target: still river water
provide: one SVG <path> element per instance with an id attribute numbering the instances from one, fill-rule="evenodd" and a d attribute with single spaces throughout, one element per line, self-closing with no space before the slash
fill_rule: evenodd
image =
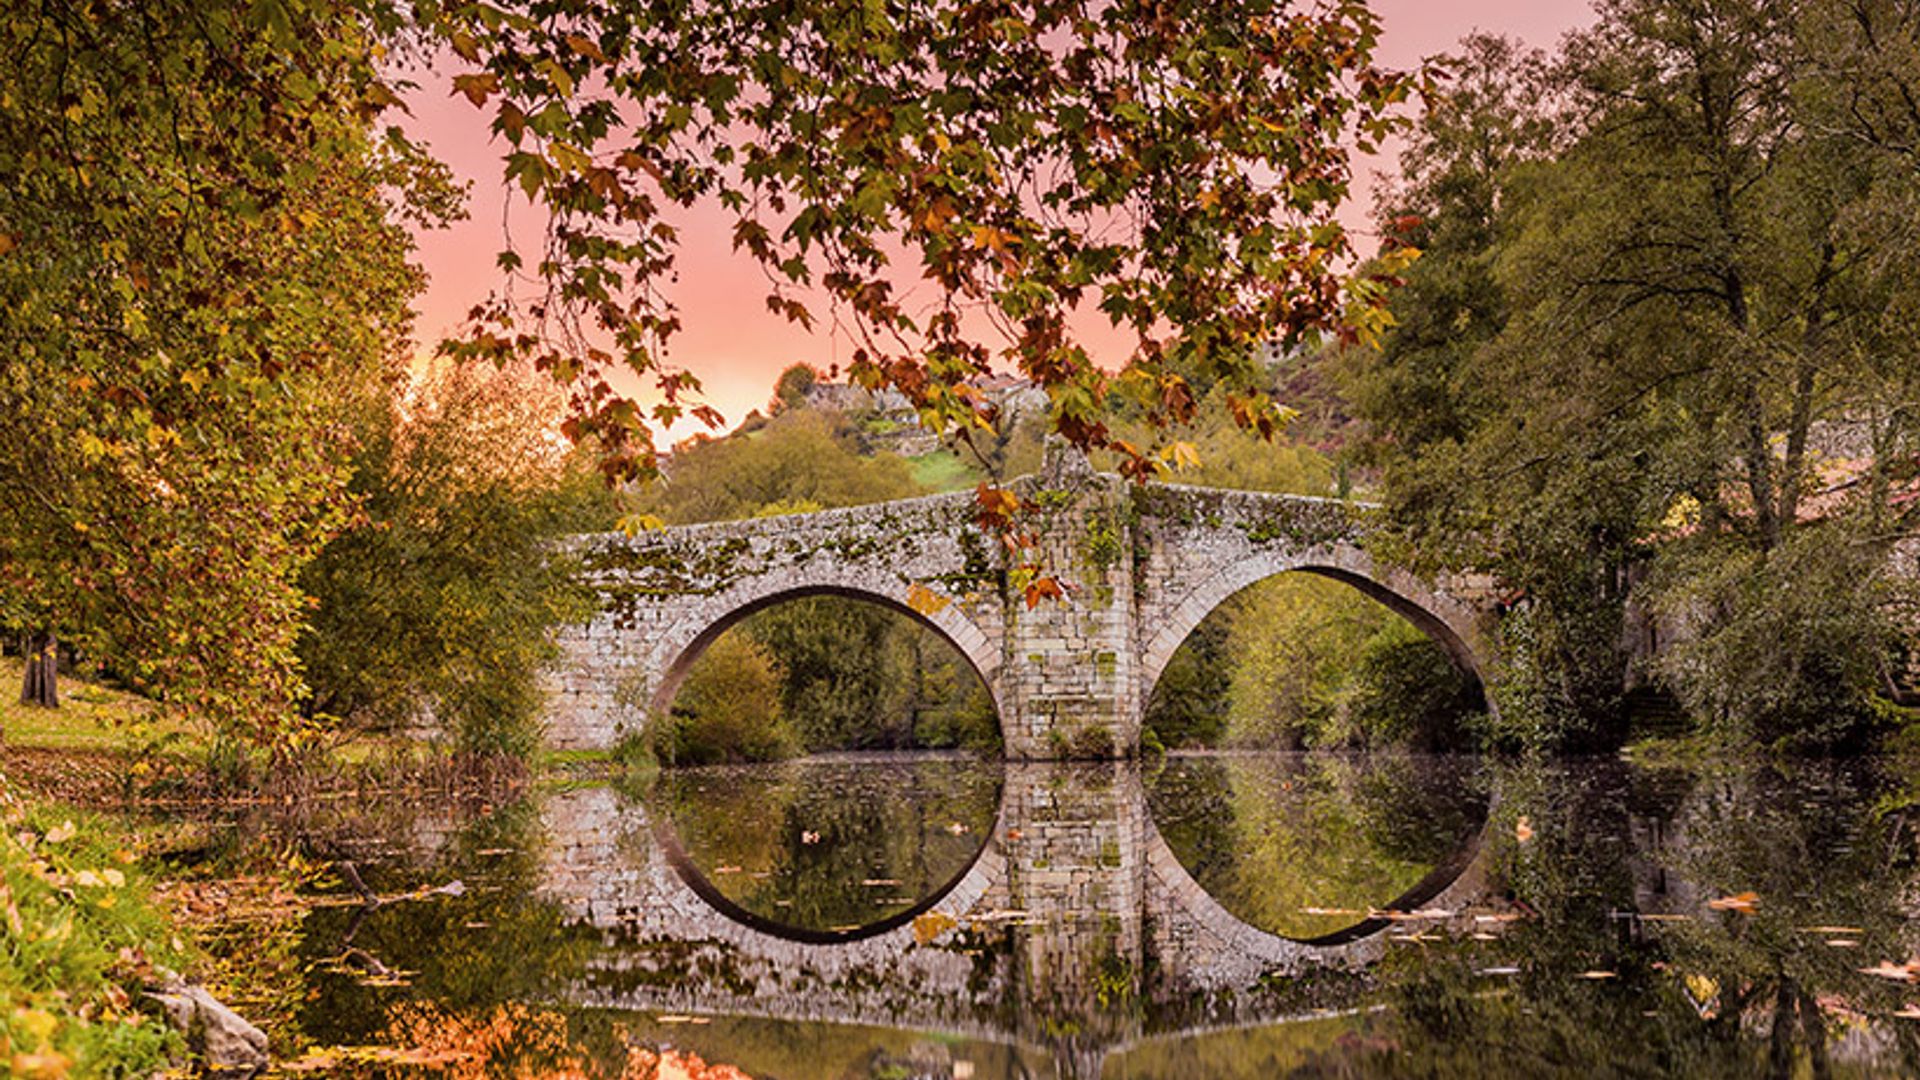
<path id="1" fill-rule="evenodd" d="M 545 788 L 503 805 L 338 807 L 287 821 L 221 822 L 215 832 L 285 842 L 354 862 L 375 892 L 412 897 L 360 911 L 343 885 L 292 928 L 285 1011 L 318 1046 L 384 1048 L 334 1056 L 331 1071 L 364 1075 L 815 1078 L 1553 1076 L 1920 1076 L 1920 992 L 1904 965 L 1920 952 L 1917 786 L 1876 761 L 1649 768 L 1612 758 L 1533 764 L 1455 757 L 1315 755 L 1180 756 L 1142 765 L 1010 765 L 959 757 L 851 758 L 665 772 L 640 783 Z"/>

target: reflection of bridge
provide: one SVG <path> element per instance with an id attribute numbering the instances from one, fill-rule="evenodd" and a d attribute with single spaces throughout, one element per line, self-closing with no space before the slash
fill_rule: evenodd
<path id="1" fill-rule="evenodd" d="M 1387 925 L 1371 923 L 1323 944 L 1295 942 L 1252 927 L 1219 906 L 1183 868 L 1151 822 L 1138 770 L 1130 764 L 1009 764 L 998 823 L 974 865 L 909 923 L 831 943 L 810 943 L 748 925 L 717 910 L 672 865 L 642 807 L 603 787 L 554 794 L 545 803 L 550 839 L 544 891 L 574 919 L 603 928 L 619 940 L 573 988 L 576 1001 L 593 1006 L 875 1025 L 947 1032 L 1042 1047 L 1053 1053 L 1063 1074 L 1095 1076 L 1104 1055 L 1145 1035 L 1273 1020 L 1277 1005 L 1259 991 L 1265 977 L 1325 966 L 1351 968 L 1369 962 L 1389 947 Z M 1485 874 L 1472 842 L 1439 873 L 1391 906 L 1459 910 L 1478 897 Z"/>
<path id="2" fill-rule="evenodd" d="M 728 626 L 761 607 L 811 593 L 856 596 L 914 614 L 938 630 L 979 672 L 999 709 L 1008 757 L 1026 759 L 1127 755 L 1137 746 L 1142 710 L 1160 674 L 1188 633 L 1226 598 L 1261 579 L 1293 569 L 1345 580 L 1405 616 L 1436 639 L 1461 668 L 1480 676 L 1490 656 L 1485 606 L 1477 591 L 1455 581 L 1439 586 L 1375 561 L 1364 548 L 1370 512 L 1358 503 L 1168 485 L 1137 486 L 1089 469 L 1083 455 L 1051 450 L 1041 473 L 1013 484 L 1037 508 L 1032 526 L 1045 564 L 1066 584 L 1069 600 L 1030 608 L 1009 587 L 995 539 L 978 531 L 972 492 L 876 504 L 859 508 L 583 539 L 578 547 L 602 604 L 593 620 L 560 636 L 565 653 L 549 718 L 549 739 L 560 748 L 609 746 L 651 710 L 665 707 L 694 658 Z"/>

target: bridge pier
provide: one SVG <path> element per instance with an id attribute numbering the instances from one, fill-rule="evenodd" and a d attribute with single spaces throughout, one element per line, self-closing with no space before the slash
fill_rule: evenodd
<path id="1" fill-rule="evenodd" d="M 1035 505 L 1038 564 L 1050 571 L 1066 592 L 1066 599 L 1029 606 L 1021 596 L 1004 601 L 1006 653 L 1000 698 L 1006 755 L 1021 760 L 1131 757 L 1137 750 L 1144 705 L 1136 664 L 1131 492 L 1123 478 L 1094 473 L 1083 454 L 1050 454 L 1041 473 L 1022 486 L 1022 494 Z"/>

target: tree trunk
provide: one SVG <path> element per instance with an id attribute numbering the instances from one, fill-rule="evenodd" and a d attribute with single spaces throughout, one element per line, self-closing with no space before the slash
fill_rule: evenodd
<path id="1" fill-rule="evenodd" d="M 29 634 L 23 650 L 25 658 L 25 671 L 20 699 L 21 704 L 49 708 L 59 708 L 57 683 L 58 663 L 56 638 L 53 632 L 49 630 Z"/>

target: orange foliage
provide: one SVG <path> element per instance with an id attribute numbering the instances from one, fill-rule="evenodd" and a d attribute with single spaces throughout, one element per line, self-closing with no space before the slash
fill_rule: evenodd
<path id="1" fill-rule="evenodd" d="M 394 1007 L 381 1039 L 390 1046 L 405 1048 L 384 1056 L 389 1063 L 405 1063 L 450 1080 L 482 1080 L 505 1077 L 515 1080 L 754 1080 L 748 1073 L 732 1065 L 707 1062 L 692 1052 L 672 1049 L 658 1050 L 630 1043 L 618 1073 L 612 1073 L 593 1062 L 570 1041 L 565 1015 L 514 1003 L 497 1006 L 489 1016 L 463 1016 L 426 1002 L 408 1002 Z"/>

